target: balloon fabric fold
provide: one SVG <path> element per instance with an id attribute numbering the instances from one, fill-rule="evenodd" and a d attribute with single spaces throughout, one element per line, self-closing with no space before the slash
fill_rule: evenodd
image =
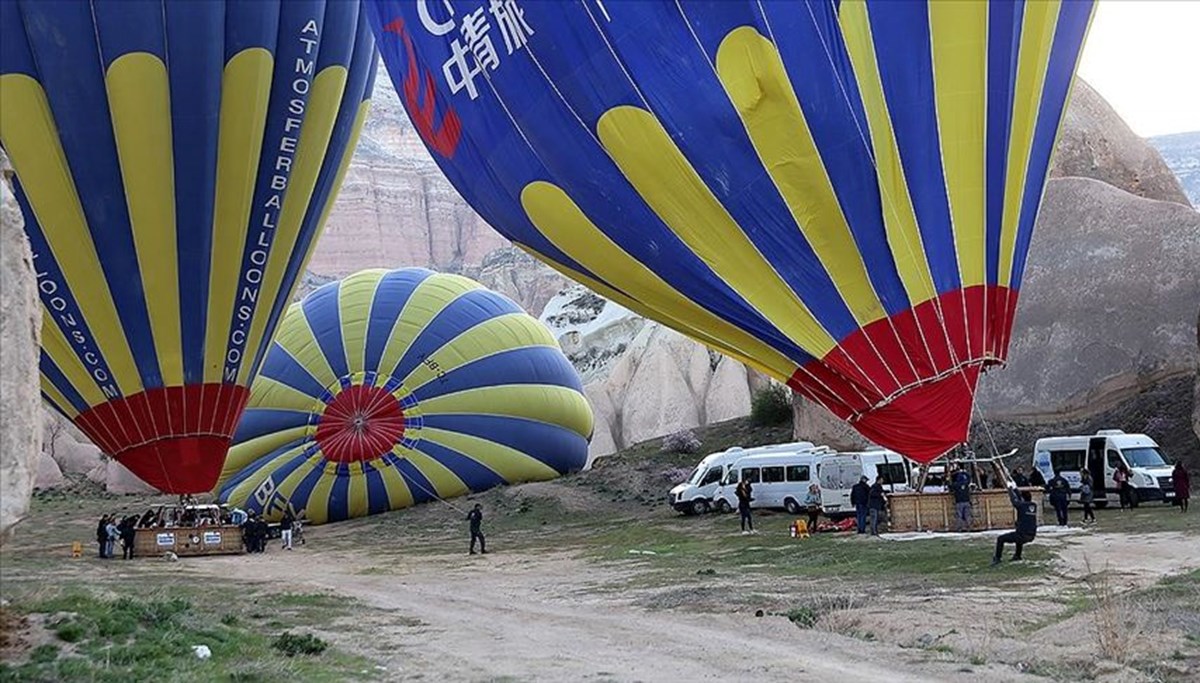
<path id="1" fill-rule="evenodd" d="M 276 520 L 287 508 L 318 524 L 373 514 L 504 484 L 550 479 L 584 467 L 594 419 L 576 372 L 547 328 L 510 300 L 464 277 L 409 268 L 363 271 L 321 287 L 290 308 L 267 355 L 234 440 L 219 484 L 219 499 Z"/>
<path id="2" fill-rule="evenodd" d="M 365 0 L 385 63 L 417 131 L 450 181 L 488 223 L 530 253 L 594 291 L 769 374 L 849 423 L 873 441 L 924 462 L 936 458 L 967 437 L 981 371 L 1005 362 L 1031 235 L 1093 6 L 1091 2 L 840 0 L 768 3 L 746 0 L 504 2 Z"/>
<path id="3" fill-rule="evenodd" d="M 165 492 L 192 493 L 212 488 L 271 332 L 290 299 L 341 183 L 366 113 L 378 58 L 374 38 L 359 4 L 318 0 L 170 2 L 159 0 L 0 1 L 0 142 L 16 173 L 15 189 L 32 247 L 44 316 L 40 367 L 44 400 L 75 423 L 94 443 L 148 483 Z"/>

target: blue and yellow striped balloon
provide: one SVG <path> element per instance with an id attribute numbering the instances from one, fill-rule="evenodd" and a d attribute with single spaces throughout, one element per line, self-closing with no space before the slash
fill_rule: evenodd
<path id="1" fill-rule="evenodd" d="M 287 507 L 319 524 L 398 509 L 435 498 L 448 498 L 502 484 L 549 479 L 584 467 L 594 419 L 578 376 L 549 331 L 510 300 L 464 277 L 413 268 L 390 271 L 368 270 L 321 287 L 288 310 L 257 379 L 223 471 L 219 493 L 222 500 L 277 519 Z"/>
<path id="2" fill-rule="evenodd" d="M 979 372 L 1004 361 L 1027 252 L 1054 145 L 1093 6 L 1091 0 L 794 0 L 617 0 L 456 2 L 365 0 L 385 63 L 419 134 L 453 184 L 491 226 L 564 274 L 617 302 L 765 371 L 845 419 L 874 442 L 928 461 L 966 439 Z"/>
<path id="3" fill-rule="evenodd" d="M 197 492 L 212 488 L 270 334 L 285 308 L 336 196 L 364 119 L 378 59 L 373 37 L 358 3 L 317 0 L 213 0 L 205 2 L 166 2 L 162 0 L 5 0 L 0 3 L 0 141 L 17 174 L 16 191 L 32 246 L 44 313 L 41 371 L 44 398 L 103 449 L 156 488 L 170 492 Z"/>

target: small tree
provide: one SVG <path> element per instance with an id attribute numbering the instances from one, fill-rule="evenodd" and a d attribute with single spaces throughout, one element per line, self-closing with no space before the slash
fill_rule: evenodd
<path id="1" fill-rule="evenodd" d="M 753 394 L 750 415 L 752 424 L 759 426 L 770 426 L 784 423 L 792 418 L 792 411 L 791 402 L 788 390 L 780 384 L 772 383 Z"/>

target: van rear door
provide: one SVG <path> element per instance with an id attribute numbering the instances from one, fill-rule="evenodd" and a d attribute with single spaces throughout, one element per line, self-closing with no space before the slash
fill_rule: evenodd
<path id="1" fill-rule="evenodd" d="M 1095 437 L 1090 439 L 1087 455 L 1087 468 L 1091 476 L 1094 499 L 1103 500 L 1106 496 L 1108 476 L 1106 476 L 1105 457 L 1106 437 Z"/>

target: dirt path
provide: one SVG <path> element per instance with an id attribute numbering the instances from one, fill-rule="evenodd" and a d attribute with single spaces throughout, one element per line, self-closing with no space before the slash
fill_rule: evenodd
<path id="1" fill-rule="evenodd" d="M 725 616 L 651 611 L 631 606 L 616 593 L 595 589 L 621 575 L 561 554 L 532 558 L 494 554 L 476 558 L 439 556 L 385 563 L 390 574 L 379 574 L 381 562 L 353 554 L 333 555 L 302 548 L 295 553 L 223 558 L 194 564 L 203 573 L 233 574 L 286 584 L 293 590 L 324 589 L 355 598 L 404 618 L 409 627 L 382 626 L 373 654 L 385 660 L 389 679 L 422 676 L 427 680 L 516 678 L 522 680 L 786 680 L 802 674 L 821 680 L 864 681 L 951 681 L 958 668 L 948 663 L 918 662 L 910 651 L 818 631 L 801 631 L 782 617 Z M 987 680 L 1015 680 L 1013 673 L 975 669 Z"/>
<path id="2" fill-rule="evenodd" d="M 1059 562 L 1068 573 L 1081 576 L 1088 573 L 1088 567 L 1093 572 L 1109 570 L 1118 574 L 1126 585 L 1133 587 L 1143 587 L 1154 583 L 1163 577 L 1200 567 L 1200 536 L 1174 532 L 1157 532 L 1141 534 L 1109 533 L 1081 534 L 1063 539 L 1068 547 L 1059 553 Z"/>

